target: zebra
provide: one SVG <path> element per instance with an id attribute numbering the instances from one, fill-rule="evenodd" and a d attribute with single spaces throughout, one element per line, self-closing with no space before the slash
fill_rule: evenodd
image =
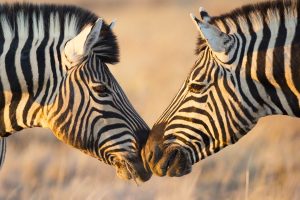
<path id="1" fill-rule="evenodd" d="M 192 165 L 230 145 L 235 143 L 252 129 L 260 118 L 269 115 L 286 115 L 298 117 L 300 116 L 300 36 L 300 1 L 276 1 L 247 5 L 219 16 L 212 17 L 201 6 L 199 10 L 200 19 L 191 14 L 192 19 L 200 33 L 196 50 L 197 59 L 192 69 L 175 98 L 154 125 L 148 137 L 147 143 L 142 151 L 143 158 L 153 173 L 159 176 L 182 176 L 192 172 Z"/>
<path id="2" fill-rule="evenodd" d="M 0 126 L 0 160 L 3 165 L 6 148 L 5 138 L 16 132 L 26 128 L 39 127 L 50 129 L 59 140 L 107 164 L 114 166 L 119 177 L 125 179 L 133 179 L 140 182 L 148 181 L 152 174 L 150 170 L 145 169 L 140 153 L 142 147 L 145 143 L 149 132 L 149 128 L 130 103 L 125 94 L 109 70 L 107 64 L 116 64 L 119 60 L 119 50 L 116 37 L 112 31 L 113 23 L 109 24 L 90 11 L 71 5 L 33 4 L 24 3 L 0 4 Z"/>

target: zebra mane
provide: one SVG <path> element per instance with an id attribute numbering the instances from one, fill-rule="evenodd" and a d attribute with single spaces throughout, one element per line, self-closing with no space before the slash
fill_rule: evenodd
<path id="1" fill-rule="evenodd" d="M 277 0 L 273 1 L 269 1 L 252 4 L 246 5 L 221 15 L 212 17 L 210 23 L 216 26 L 223 32 L 230 34 L 237 32 L 236 25 L 238 25 L 243 32 L 247 32 L 248 28 L 248 22 L 251 22 L 253 25 L 255 30 L 259 30 L 263 27 L 263 23 L 270 23 L 270 21 L 275 21 L 279 22 L 281 14 L 285 14 L 286 18 L 294 19 L 298 18 L 297 13 L 300 13 L 300 7 L 299 0 Z M 198 54 L 206 43 L 206 40 L 200 37 L 199 35 L 196 50 L 196 54 Z"/>
<path id="2" fill-rule="evenodd" d="M 63 36 L 65 40 L 69 40 L 75 36 L 86 26 L 90 24 L 94 24 L 99 17 L 93 13 L 82 8 L 70 5 L 41 4 L 21 3 L 13 3 L 11 4 L 7 3 L 5 4 L 0 4 L 0 40 L 4 40 L 18 34 L 18 38 L 22 37 L 22 33 L 24 33 L 24 38 L 28 37 L 28 34 L 32 34 L 36 35 L 42 39 L 46 36 L 49 37 L 59 37 Z M 96 45 L 103 47 L 101 53 L 103 54 L 98 54 L 104 63 L 116 63 L 119 59 L 119 51 L 117 42 L 115 36 L 108 25 L 104 22 L 100 33 L 101 39 Z M 50 25 L 55 26 L 55 30 L 49 31 Z M 37 29 L 33 28 L 34 24 Z"/>
<path id="3" fill-rule="evenodd" d="M 300 9 L 299 7 L 298 0 L 290 1 L 292 0 L 278 0 L 274 1 L 269 1 L 252 4 L 247 5 L 243 6 L 240 8 L 235 9 L 228 13 L 223 14 L 219 16 L 216 16 L 212 18 L 212 23 L 216 23 L 219 20 L 223 20 L 230 19 L 234 21 L 238 21 L 243 19 L 246 20 L 250 15 L 251 17 L 264 18 L 268 21 L 273 17 L 275 17 L 278 19 L 279 15 L 280 17 L 280 12 L 285 11 L 286 13 L 290 13 L 295 14 L 296 9 Z"/>

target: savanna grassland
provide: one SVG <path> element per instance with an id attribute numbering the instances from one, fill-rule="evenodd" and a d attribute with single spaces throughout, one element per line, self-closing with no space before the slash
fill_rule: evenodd
<path id="1" fill-rule="evenodd" d="M 115 174 L 114 169 L 74 149 L 59 142 L 49 131 L 41 129 L 28 130 L 8 138 L 8 144 L 7 157 L 3 168 L 0 172 L 0 199 L 131 199 L 203 199 L 207 200 L 226 199 L 267 200 L 300 199 L 300 120 L 287 117 L 276 116 L 262 119 L 254 129 L 238 143 L 195 165 L 192 172 L 188 175 L 180 178 L 154 177 L 145 184 L 138 186 L 133 182 L 126 182 L 118 179 Z M 194 52 L 196 41 L 197 31 L 189 17 L 190 12 L 196 13 L 200 5 L 205 7 L 212 15 L 216 15 L 249 2 L 245 0 L 196 0 L 133 0 L 129 1 L 123 0 L 66 0 L 62 1 L 57 0 L 46 2 L 57 3 L 72 3 L 92 10 L 107 21 L 118 20 L 114 31 L 118 37 L 121 51 L 121 62 L 110 68 L 128 95 L 133 104 L 150 127 L 170 102 L 190 70 L 196 58 Z"/>

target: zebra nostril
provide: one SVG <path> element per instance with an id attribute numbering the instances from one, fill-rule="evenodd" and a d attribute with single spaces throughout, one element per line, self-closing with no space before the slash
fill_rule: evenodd
<path id="1" fill-rule="evenodd" d="M 153 151 L 151 151 L 148 155 L 147 162 L 150 162 L 153 156 Z"/>

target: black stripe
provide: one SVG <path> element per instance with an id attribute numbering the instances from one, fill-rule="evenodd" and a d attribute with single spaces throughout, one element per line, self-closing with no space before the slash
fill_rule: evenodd
<path id="1" fill-rule="evenodd" d="M 54 47 L 54 40 L 51 45 L 49 50 L 49 54 L 51 69 L 53 81 L 52 84 L 52 90 L 50 94 L 49 96 L 48 94 L 49 98 L 48 101 L 52 98 L 56 91 L 58 83 L 57 79 L 57 75 L 56 70 L 57 68 L 55 60 Z"/>
<path id="2" fill-rule="evenodd" d="M 240 36 L 242 41 L 238 40 L 237 41 L 237 47 L 241 47 L 240 50 L 240 55 L 237 66 L 235 70 L 235 74 L 237 82 L 237 87 L 240 94 L 242 98 L 249 107 L 251 107 L 251 108 L 253 112 L 257 112 L 257 109 L 251 102 L 245 94 L 242 89 L 241 84 L 241 80 L 242 78 L 240 76 L 241 71 L 243 62 L 243 56 L 241 55 L 244 55 L 246 46 L 246 38 L 243 33 L 237 21 L 234 20 L 234 22 L 237 28 L 237 34 Z"/>
<path id="3" fill-rule="evenodd" d="M 0 131 L 1 131 L 0 133 L 3 137 L 3 134 L 5 131 L 4 113 L 5 101 L 4 89 L 2 84 L 1 75 L 0 78 Z M 2 55 L 3 54 L 4 42 L 5 41 L 3 31 L 2 26 L 0 26 L 0 55 Z"/>
<path id="4" fill-rule="evenodd" d="M 14 28 L 14 37 L 10 45 L 10 47 L 6 55 L 5 60 L 5 65 L 7 76 L 11 89 L 12 96 L 11 101 L 11 103 L 9 107 L 9 116 L 11 123 L 13 129 L 17 131 L 22 130 L 22 127 L 19 126 L 17 121 L 16 112 L 17 107 L 20 101 L 22 96 L 22 92 L 21 88 L 16 71 L 15 60 L 16 52 L 18 47 L 19 39 L 18 32 L 18 28 L 16 23 L 15 21 Z"/>
<path id="5" fill-rule="evenodd" d="M 229 106 L 225 100 L 225 99 L 222 98 L 222 101 L 224 101 L 224 107 L 225 115 L 228 126 L 228 132 L 230 137 L 231 143 L 234 143 L 236 140 L 236 132 L 235 134 L 229 122 L 229 121 L 233 123 L 234 127 L 235 126 L 237 125 L 234 120 L 231 112 L 234 112 L 234 110 Z M 226 90 L 227 93 L 228 91 L 229 96 L 231 96 L 235 102 L 239 102 L 234 92 L 235 91 L 232 91 L 227 82 L 227 80 L 231 80 L 226 78 L 228 77 L 226 75 L 225 78 L 223 80 L 223 85 Z M 216 89 L 217 93 L 222 94 L 218 86 Z M 230 105 L 230 99 L 227 99 L 227 102 L 228 100 Z M 224 96 L 223 94 L 222 96 Z M 241 110 L 243 110 L 242 108 Z M 227 142 L 226 140 L 225 142 Z"/>
<path id="6" fill-rule="evenodd" d="M 44 33 L 44 37 L 39 46 L 37 49 L 36 55 L 38 68 L 38 86 L 35 97 L 34 96 L 35 101 L 40 94 L 43 89 L 45 76 L 46 58 L 46 54 L 45 50 L 48 42 L 49 40 L 49 32 L 45 30 L 49 27 L 46 25 L 48 25 L 47 21 L 49 17 L 49 13 L 44 13 L 43 17 Z M 47 54 L 48 56 L 48 51 Z M 36 114 L 35 112 L 35 114 L 34 117 Z"/>
<path id="7" fill-rule="evenodd" d="M 60 25 L 60 34 L 58 42 L 56 46 L 56 53 L 58 61 L 58 66 L 57 66 L 59 70 L 61 77 L 63 74 L 63 69 L 64 71 L 62 64 L 61 51 L 61 47 L 63 44 L 64 39 L 65 35 L 64 26 L 64 17 L 62 16 L 59 17 Z"/>
<path id="8" fill-rule="evenodd" d="M 264 105 L 274 112 L 274 109 L 260 96 L 257 88 L 251 76 L 252 61 L 253 57 L 254 50 L 255 44 L 257 40 L 257 36 L 254 30 L 253 29 L 252 23 L 249 18 L 248 16 L 247 19 L 247 26 L 248 24 L 249 31 L 251 38 L 249 46 L 247 52 L 247 61 L 245 66 L 246 74 L 246 81 L 251 95 L 259 105 L 263 106 Z M 258 111 L 251 102 L 251 107 L 256 114 Z M 256 66 L 259 67 L 261 66 Z M 254 110 L 253 107 L 255 108 Z"/>
<path id="9" fill-rule="evenodd" d="M 77 134 L 77 138 L 75 139 L 74 144 L 79 147 L 83 147 L 87 146 L 88 141 L 87 136 L 89 134 L 90 134 L 88 129 L 87 131 L 88 120 L 85 120 L 89 118 L 87 117 L 88 113 L 88 110 L 91 104 L 91 101 L 89 99 L 85 101 L 86 105 L 84 109 L 82 104 L 82 106 L 79 106 L 79 109 L 82 110 L 83 114 L 80 121 L 79 119 L 79 115 L 78 115 L 76 116 L 75 121 L 77 121 L 77 119 L 79 124 L 78 126 L 78 130 L 82 130 L 81 134 Z M 74 132 L 75 131 L 75 127 L 73 127 Z M 80 139 L 83 138 L 82 140 Z M 77 117 L 78 116 L 78 119 Z M 86 131 L 83 131 L 84 130 Z"/>
<path id="10" fill-rule="evenodd" d="M 215 138 L 215 144 L 216 142 L 215 148 L 212 149 L 215 150 L 220 148 L 219 134 L 221 134 L 224 139 L 226 135 L 225 128 L 223 121 L 223 119 L 220 112 L 218 108 L 218 106 L 214 97 L 211 92 L 210 94 L 210 98 L 212 102 L 213 106 L 215 109 L 215 115 L 219 124 L 221 130 L 216 130 L 213 135 L 214 140 Z"/>
<path id="11" fill-rule="evenodd" d="M 183 116 L 176 116 L 172 119 L 175 120 L 179 120 L 189 122 L 195 124 L 199 127 L 200 126 L 204 127 L 204 128 L 207 133 L 211 133 L 210 132 L 208 125 L 201 120 L 193 118 L 191 118 Z M 198 134 L 202 139 L 202 142 L 204 142 L 204 145 L 207 146 L 209 145 L 211 136 L 210 134 L 209 136 L 199 129 L 197 129 L 197 130 L 198 131 L 194 133 Z M 178 125 L 174 124 L 175 125 L 168 126 L 165 131 L 167 131 L 176 128 L 183 128 L 182 125 L 183 124 Z M 190 139 L 195 140 L 199 140 L 199 139 L 189 134 L 184 132 L 185 131 L 180 131 L 180 133 L 185 135 Z M 183 127 L 190 130 L 196 130 L 196 129 L 196 128 L 191 129 L 188 127 L 191 127 L 187 125 Z M 167 140 L 167 137 L 164 137 L 164 140 Z M 171 135 L 173 135 L 172 133 Z"/>
<path id="12" fill-rule="evenodd" d="M 49 12 L 44 12 L 42 20 L 43 20 L 44 32 L 44 37 L 36 51 L 36 55 L 38 68 L 38 88 L 37 88 L 35 96 L 33 97 L 34 101 L 36 101 L 40 95 L 43 90 L 45 79 L 46 58 L 46 47 L 49 40 L 49 31 L 46 31 L 47 27 L 48 29 L 48 24 Z M 32 117 L 31 126 L 33 126 L 34 119 L 35 119 L 39 111 L 39 109 L 36 109 L 33 113 Z M 48 51 L 47 54 L 48 56 Z"/>
<path id="13" fill-rule="evenodd" d="M 300 80 L 299 76 L 300 72 L 300 61 L 299 59 L 300 45 L 300 7 L 299 5 L 297 8 L 297 22 L 295 30 L 294 38 L 292 42 L 291 50 L 290 55 L 291 53 L 291 71 L 293 83 L 298 92 L 300 93 Z"/>
<path id="14" fill-rule="evenodd" d="M 28 37 L 26 41 L 24 46 L 21 51 L 21 66 L 22 72 L 24 76 L 26 83 L 27 89 L 30 96 L 32 96 L 34 92 L 33 83 L 33 76 L 31 68 L 32 68 L 30 60 L 30 51 L 32 47 L 33 37 L 33 22 L 32 15 L 28 15 Z M 26 103 L 26 104 L 23 111 L 22 117 L 23 119 L 23 123 L 27 124 L 27 118 L 28 112 L 32 104 L 32 99 L 29 99 Z"/>
<path id="15" fill-rule="evenodd" d="M 227 127 L 230 127 L 230 125 L 228 122 L 227 112 L 229 112 L 228 109 L 228 108 L 224 99 L 224 94 L 222 95 L 218 95 L 216 94 L 222 94 L 218 84 L 215 84 L 215 94 L 218 96 L 221 105 L 217 105 L 217 104 L 213 95 L 211 93 L 210 95 L 213 105 L 216 108 L 215 113 L 217 118 L 221 129 L 221 133 L 220 133 L 222 138 L 221 140 L 226 143 L 227 143 L 228 139 L 226 137 L 227 129 L 226 131 L 225 124 L 227 124 Z M 223 119 L 220 112 L 219 111 L 218 107 L 222 106 L 220 107 L 222 107 L 225 113 L 225 119 Z M 219 74 L 217 71 L 214 75 L 214 79 L 217 80 L 218 80 Z M 229 131 L 229 134 L 233 134 L 233 132 L 230 132 L 231 128 L 227 131 Z M 216 136 L 216 140 L 219 140 L 219 138 L 217 134 Z M 222 71 L 222 69 L 219 70 Z"/>
<path id="16" fill-rule="evenodd" d="M 207 102 L 208 95 L 202 95 L 201 97 L 189 96 L 186 97 L 182 102 L 182 104 L 184 104 L 190 101 L 192 101 L 193 104 L 202 104 Z"/>
<path id="17" fill-rule="evenodd" d="M 274 104 L 280 109 L 283 114 L 287 114 L 287 113 L 283 107 L 277 94 L 275 87 L 270 83 L 266 74 L 266 68 L 269 66 L 266 66 L 267 62 L 266 59 L 267 49 L 269 48 L 269 44 L 271 37 L 271 32 L 266 21 L 266 16 L 262 16 L 263 18 L 263 37 L 259 46 L 257 54 L 257 69 L 256 74 L 257 72 L 257 77 L 261 85 L 264 87 L 267 94 L 270 98 L 273 104 Z"/>
<path id="18" fill-rule="evenodd" d="M 107 138 L 102 141 L 101 142 L 100 144 L 98 140 L 96 141 L 99 143 L 92 142 L 89 143 L 92 144 L 91 148 L 94 149 L 94 147 L 98 147 L 98 149 L 102 149 L 102 146 L 106 144 L 106 143 L 120 138 L 124 136 L 125 135 L 133 135 L 130 132 L 126 131 L 122 131 L 122 132 L 115 134 L 114 134 Z M 101 155 L 101 157 L 104 157 L 104 155 Z"/>
<path id="19" fill-rule="evenodd" d="M 124 139 L 126 140 L 122 140 L 118 142 L 112 143 L 114 144 L 108 145 L 106 146 L 101 148 L 100 153 L 101 157 L 103 157 L 106 150 L 112 147 L 120 145 L 121 147 L 121 145 L 125 146 L 123 145 L 127 143 L 131 144 L 134 143 L 131 139 Z M 108 141 L 113 141 L 115 140 L 111 140 L 111 139 Z"/>
<path id="20" fill-rule="evenodd" d="M 280 7 L 280 24 L 278 32 L 278 37 L 277 35 L 275 46 L 273 53 L 273 75 L 275 79 L 280 86 L 284 94 L 288 104 L 294 113 L 293 114 L 297 116 L 300 116 L 300 111 L 297 96 L 292 92 L 287 83 L 287 81 L 285 77 L 285 73 L 284 59 L 285 61 L 284 52 L 284 48 L 287 36 L 287 30 L 285 26 L 285 24 L 284 7 Z"/>
<path id="21" fill-rule="evenodd" d="M 71 79 L 68 80 L 69 84 L 69 87 L 65 89 L 67 89 L 67 95 L 68 101 L 67 108 L 65 112 L 70 114 L 74 109 L 74 105 L 75 99 L 76 97 L 76 101 L 84 101 L 84 98 L 83 100 L 81 95 L 81 99 L 79 96 L 75 96 L 75 91 L 74 84 Z M 74 132 L 72 132 L 69 130 L 73 127 L 69 127 L 73 121 L 74 120 L 74 116 L 79 116 L 82 111 L 78 109 L 76 112 L 71 114 L 71 119 L 68 124 L 68 129 L 65 129 L 66 137 L 68 138 L 68 142 L 71 144 L 73 144 L 75 139 L 74 136 Z M 74 123 L 74 126 L 76 126 L 76 120 Z M 59 118 L 59 120 L 64 120 L 60 118 Z M 66 122 L 65 125 L 67 124 Z"/>
<path id="22" fill-rule="evenodd" d="M 29 15 L 28 20 L 28 36 L 24 45 L 24 46 L 21 51 L 21 67 L 26 83 L 29 94 L 33 94 L 33 77 L 31 68 L 30 57 L 30 51 L 32 47 L 33 37 L 33 29 L 32 24 L 33 24 L 31 15 Z"/>
<path id="23" fill-rule="evenodd" d="M 66 96 L 68 101 L 67 106 L 67 110 L 66 108 L 64 112 L 60 112 L 60 116 L 57 119 L 57 123 L 59 124 L 63 124 L 63 126 L 61 126 L 61 132 L 66 134 L 64 135 L 68 142 L 68 144 L 73 144 L 74 142 L 74 133 L 69 130 L 73 127 L 70 127 L 71 124 L 74 119 L 74 114 L 75 116 L 80 114 L 81 110 L 77 110 L 77 112 L 72 114 L 71 113 L 69 113 L 73 111 L 75 95 L 74 90 L 73 83 L 71 82 L 69 78 L 68 81 L 69 87 L 67 87 L 67 82 L 64 86 L 66 90 Z M 71 117 L 67 122 L 65 117 L 70 116 L 71 114 Z M 77 96 L 77 100 L 79 101 L 83 101 L 80 99 L 79 100 L 79 96 Z M 74 124 L 76 125 L 76 121 Z"/>

